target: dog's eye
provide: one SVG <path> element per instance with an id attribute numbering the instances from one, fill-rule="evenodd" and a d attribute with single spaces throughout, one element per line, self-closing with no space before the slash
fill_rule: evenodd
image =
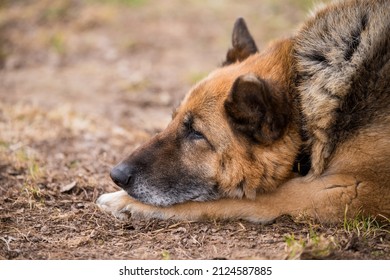
<path id="1" fill-rule="evenodd" d="M 184 121 L 184 129 L 187 139 L 194 140 L 199 140 L 206 139 L 202 132 L 197 131 L 194 127 L 194 119 L 191 115 L 187 115 L 187 116 Z"/>
<path id="2" fill-rule="evenodd" d="M 188 137 L 193 140 L 197 140 L 204 139 L 204 135 L 200 132 L 193 129 L 192 128 L 189 132 Z"/>

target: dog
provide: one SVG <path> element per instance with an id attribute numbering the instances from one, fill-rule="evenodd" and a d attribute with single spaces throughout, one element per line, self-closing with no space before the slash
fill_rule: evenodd
<path id="1" fill-rule="evenodd" d="M 239 18 L 233 27 L 232 44 L 222 65 L 193 87 L 173 114 L 172 120 L 165 130 L 155 136 L 112 169 L 110 178 L 124 190 L 101 195 L 96 202 L 101 208 L 123 218 L 130 214 L 135 217 L 188 220 L 223 219 L 241 219 L 259 223 L 267 223 L 282 215 L 298 216 L 302 215 L 330 223 L 358 215 L 371 215 L 377 217 L 390 217 L 390 1 L 349 0 L 330 4 L 313 14 L 294 36 L 274 42 L 263 51 L 259 51 L 243 19 Z"/>

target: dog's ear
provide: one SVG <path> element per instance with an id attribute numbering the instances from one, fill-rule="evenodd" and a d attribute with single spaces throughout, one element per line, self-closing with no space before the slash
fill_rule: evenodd
<path id="1" fill-rule="evenodd" d="M 254 40 L 249 32 L 249 31 L 243 18 L 238 18 L 234 25 L 232 36 L 232 48 L 229 49 L 226 56 L 226 60 L 223 64 L 223 66 L 228 65 L 234 63 L 238 61 L 242 61 L 252 54 L 258 52 L 258 50 Z"/>
<path id="2" fill-rule="evenodd" d="M 280 94 L 276 94 L 276 90 L 266 81 L 257 77 L 253 74 L 249 74 L 238 77 L 235 81 L 228 96 L 224 104 L 225 110 L 232 128 L 255 142 L 267 145 L 270 144 L 282 136 L 289 121 L 290 114 L 290 110 L 285 97 Z"/>

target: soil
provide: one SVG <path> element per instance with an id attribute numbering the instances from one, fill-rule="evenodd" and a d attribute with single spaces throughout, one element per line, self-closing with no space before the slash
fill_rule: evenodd
<path id="1" fill-rule="evenodd" d="M 1 0 L 0 8 L 0 259 L 390 259 L 390 224 L 362 218 L 331 226 L 304 219 L 295 220 L 283 216 L 267 226 L 240 221 L 183 222 L 133 219 L 119 220 L 101 211 L 94 203 L 99 194 L 118 190 L 109 177 L 110 168 L 133 150 L 167 125 L 173 108 L 177 105 L 192 85 L 221 63 L 230 44 L 230 32 L 235 19 L 240 15 L 245 18 L 261 49 L 270 39 L 291 35 L 303 20 L 312 3 L 304 0 L 266 1 L 246 0 L 204 1 L 187 1 L 171 0 L 155 2 L 150 0 L 59 0 L 21 1 Z"/>

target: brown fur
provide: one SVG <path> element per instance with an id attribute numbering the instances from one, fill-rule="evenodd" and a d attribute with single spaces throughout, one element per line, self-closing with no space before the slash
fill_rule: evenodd
<path id="1" fill-rule="evenodd" d="M 332 5 L 321 11 L 304 26 L 297 36 L 276 42 L 260 54 L 243 20 L 238 19 L 233 32 L 233 48 L 229 50 L 224 66 L 216 70 L 193 88 L 176 111 L 167 129 L 153 138 L 113 169 L 111 176 L 125 191 L 100 196 L 98 203 L 101 207 L 119 216 L 125 213 L 150 217 L 198 220 L 208 218 L 240 218 L 258 222 L 267 222 L 283 214 L 296 215 L 305 214 L 323 221 L 334 221 L 360 213 L 390 217 L 390 110 L 389 95 L 390 22 L 388 1 L 366 1 L 356 0 Z M 312 168 L 308 175 L 300 177 L 292 173 L 294 162 L 301 151 L 311 154 Z"/>

